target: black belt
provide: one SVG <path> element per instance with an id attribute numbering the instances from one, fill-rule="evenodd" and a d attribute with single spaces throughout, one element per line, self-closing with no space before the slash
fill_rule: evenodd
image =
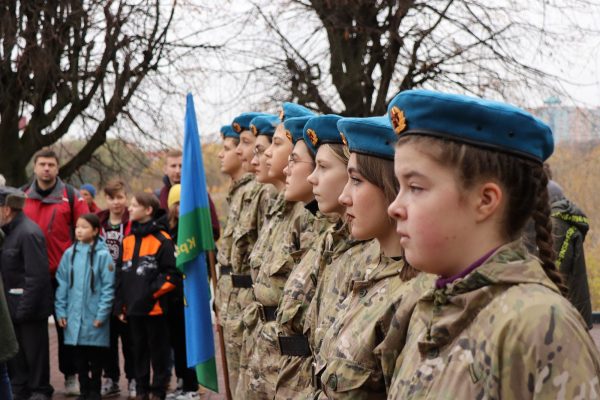
<path id="1" fill-rule="evenodd" d="M 232 267 L 230 266 L 220 266 L 220 274 L 221 276 L 226 275 L 230 275 L 232 272 Z"/>
<path id="2" fill-rule="evenodd" d="M 233 287 L 238 288 L 252 288 L 253 284 L 253 283 L 251 275 L 245 275 L 231 274 L 232 283 Z"/>
<path id="3" fill-rule="evenodd" d="M 262 321 L 265 322 L 269 322 L 274 321 L 276 320 L 277 306 L 263 306 L 261 305 L 259 309 L 259 315 Z"/>
<path id="4" fill-rule="evenodd" d="M 281 355 L 301 357 L 307 357 L 311 356 L 311 352 L 307 336 L 303 335 L 295 335 L 291 336 L 280 336 L 278 337 Z"/>

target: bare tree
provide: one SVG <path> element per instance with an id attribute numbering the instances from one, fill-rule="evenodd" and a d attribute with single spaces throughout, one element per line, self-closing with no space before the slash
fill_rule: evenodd
<path id="1" fill-rule="evenodd" d="M 363 116 L 384 114 L 389 98 L 399 91 L 420 87 L 439 88 L 501 98 L 517 95 L 521 98 L 531 96 L 531 92 L 560 93 L 560 79 L 543 64 L 557 54 L 557 46 L 574 44 L 584 36 L 598 33 L 578 25 L 578 16 L 598 13 L 599 5 L 585 0 L 525 2 L 514 0 L 289 0 L 275 3 L 252 0 L 254 16 L 248 20 L 264 22 L 267 34 L 258 29 L 255 34 L 262 37 L 263 48 L 248 74 L 256 79 L 270 79 L 273 84 L 270 94 L 276 100 L 293 100 L 325 113 L 337 112 L 346 115 Z M 250 35 L 246 40 L 257 40 Z"/>
<path id="2" fill-rule="evenodd" d="M 73 157 L 61 166 L 60 176 L 69 176 L 92 157 L 93 152 L 106 142 L 108 132 L 122 115 L 135 121 L 129 107 L 145 78 L 158 70 L 169 49 L 167 37 L 174 16 L 175 2 L 168 6 L 159 0 L 114 1 L 110 0 L 0 0 L 0 172 L 4 174 L 10 184 L 22 184 L 26 179 L 25 168 L 31 157 L 38 149 L 55 143 L 71 130 L 78 129 L 85 130 L 87 142 Z"/>

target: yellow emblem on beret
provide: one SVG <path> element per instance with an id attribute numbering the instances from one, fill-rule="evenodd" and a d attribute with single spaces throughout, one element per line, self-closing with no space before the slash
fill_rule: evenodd
<path id="1" fill-rule="evenodd" d="M 308 130 L 307 128 L 307 135 L 309 138 L 313 146 L 316 146 L 318 142 L 318 137 L 315 131 L 314 130 L 309 128 Z"/>
<path id="2" fill-rule="evenodd" d="M 279 112 L 279 117 L 280 121 L 284 121 L 284 116 L 285 118 L 284 111 L 282 108 Z"/>
<path id="3" fill-rule="evenodd" d="M 292 142 L 293 142 L 293 138 L 291 132 L 289 130 L 285 130 L 286 137 Z"/>
<path id="4" fill-rule="evenodd" d="M 259 135 L 258 134 L 258 131 L 255 125 L 251 124 L 253 125 L 250 126 L 252 134 L 255 136 Z"/>
<path id="5" fill-rule="evenodd" d="M 240 133 L 242 130 L 241 125 L 240 127 L 239 123 L 235 122 L 232 125 L 232 127 L 236 133 Z"/>
<path id="6" fill-rule="evenodd" d="M 345 146 L 349 146 L 348 145 L 345 135 L 341 132 L 340 131 L 340 136 L 342 141 Z"/>
<path id="7" fill-rule="evenodd" d="M 402 110 L 396 106 L 394 106 L 391 110 L 391 119 L 394 131 L 398 135 L 403 131 L 406 129 L 406 119 L 404 114 Z"/>

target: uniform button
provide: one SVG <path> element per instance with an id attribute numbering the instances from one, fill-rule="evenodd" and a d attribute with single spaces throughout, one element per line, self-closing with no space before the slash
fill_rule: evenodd
<path id="1" fill-rule="evenodd" d="M 337 376 L 334 374 L 328 378 L 327 384 L 330 389 L 335 390 L 336 390 L 337 386 Z"/>
<path id="2" fill-rule="evenodd" d="M 359 297 L 365 297 L 367 293 L 367 289 L 365 288 L 361 288 L 359 291 Z"/>

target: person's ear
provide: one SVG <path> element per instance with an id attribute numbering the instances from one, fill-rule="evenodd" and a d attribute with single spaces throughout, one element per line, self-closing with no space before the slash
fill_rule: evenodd
<path id="1" fill-rule="evenodd" d="M 496 182 L 485 182 L 479 186 L 476 192 L 475 205 L 476 221 L 481 222 L 486 220 L 497 213 L 503 200 L 503 190 Z"/>
<path id="2" fill-rule="evenodd" d="M 154 211 L 153 207 L 150 206 L 145 209 L 145 214 L 149 216 L 152 216 L 154 212 Z"/>

